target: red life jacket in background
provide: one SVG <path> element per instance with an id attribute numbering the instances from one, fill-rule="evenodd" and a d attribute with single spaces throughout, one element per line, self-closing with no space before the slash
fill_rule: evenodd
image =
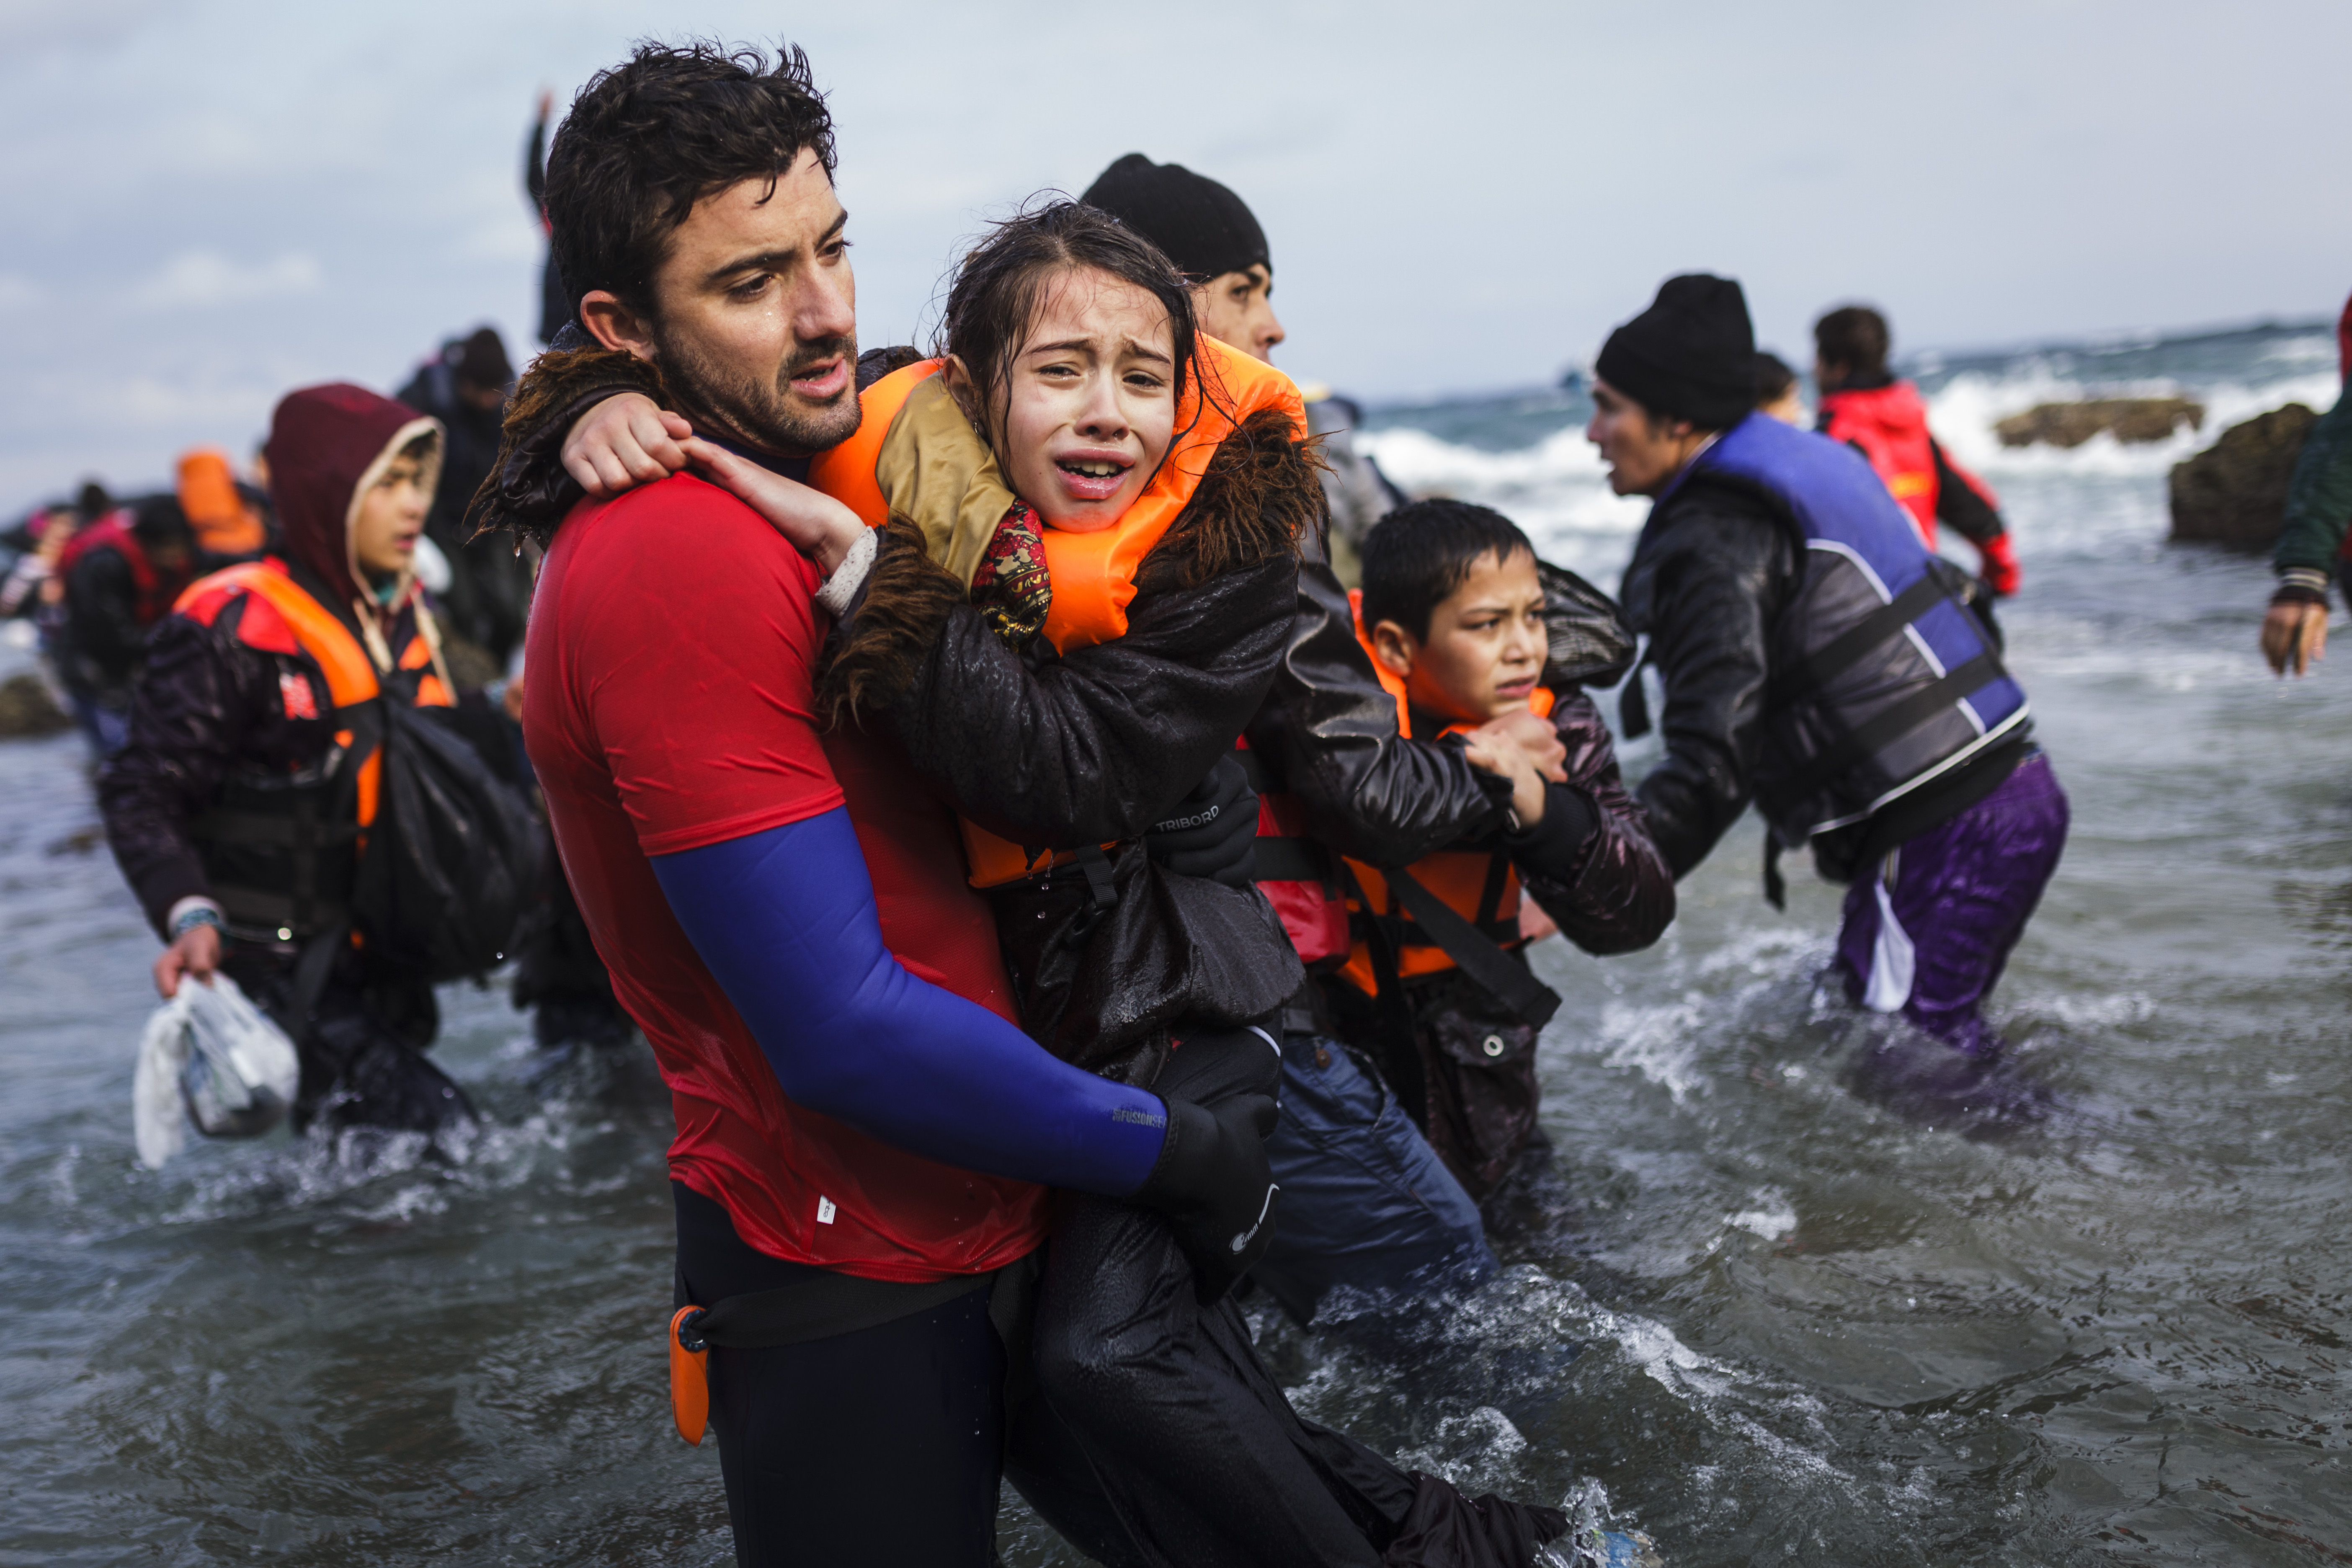
<path id="1" fill-rule="evenodd" d="M 1499 947 L 1513 949 L 1524 944 L 1519 928 L 1520 882 L 1508 856 L 1496 851 L 1440 849 L 1406 868 L 1412 877 Z M 1379 869 L 1350 858 L 1346 863 L 1364 898 L 1353 906 L 1357 918 L 1342 977 L 1368 995 L 1379 995 L 1379 984 L 1368 936 L 1360 927 L 1371 919 L 1388 921 L 1401 933 L 1398 942 L 1398 975 L 1401 980 L 1436 973 L 1457 966 L 1455 959 L 1433 939 L 1416 936 L 1415 921 L 1402 908 Z M 1349 591 L 1357 634 L 1382 684 L 1397 702 L 1399 735 L 1410 739 L 1412 732 L 1406 682 L 1379 660 L 1361 618 L 1361 590 Z M 1538 686 L 1531 695 L 1530 709 L 1539 716 L 1549 717 L 1556 699 L 1550 689 Z M 1449 725 L 1445 733 L 1467 731 L 1473 725 Z"/>
<path id="2" fill-rule="evenodd" d="M 134 583 L 134 614 L 141 626 L 153 626 L 167 608 L 153 565 L 129 524 L 130 511 L 124 510 L 111 512 L 75 534 L 61 550 L 54 571 L 61 582 L 83 558 L 97 549 L 112 549 L 125 560 Z"/>
<path id="3" fill-rule="evenodd" d="M 1829 392 L 1822 394 L 1820 431 L 1833 440 L 1858 447 L 1911 517 L 1927 544 L 1933 550 L 1937 537 L 1937 509 L 1940 488 L 1924 405 L 1913 383 L 1895 382 L 1877 388 Z"/>
<path id="4" fill-rule="evenodd" d="M 1303 805 L 1271 779 L 1244 737 L 1236 742 L 1235 754 L 1258 798 L 1258 818 L 1252 877 L 1276 911 L 1302 963 L 1311 971 L 1334 967 L 1349 952 L 1351 937 L 1338 857 L 1306 832 Z"/>

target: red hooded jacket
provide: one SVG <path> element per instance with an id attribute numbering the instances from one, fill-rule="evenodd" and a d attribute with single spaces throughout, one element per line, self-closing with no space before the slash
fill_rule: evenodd
<path id="1" fill-rule="evenodd" d="M 1997 594 L 2014 593 L 2020 572 L 1990 487 L 1949 459 L 1927 430 L 1925 405 L 1914 383 L 1894 380 L 1877 386 L 1843 388 L 1821 395 L 1820 432 L 1859 449 L 1910 515 L 1927 546 L 1936 547 L 1939 520 L 1949 523 L 1977 546 L 1983 559 L 1983 574 Z"/>

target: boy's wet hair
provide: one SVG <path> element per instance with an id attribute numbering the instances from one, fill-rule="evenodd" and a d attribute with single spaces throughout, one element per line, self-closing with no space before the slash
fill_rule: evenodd
<path id="1" fill-rule="evenodd" d="M 824 99 L 814 88 L 808 58 L 799 47 L 783 45 L 772 60 L 761 49 L 698 40 L 677 46 L 642 42 L 627 63 L 597 74 L 575 99 L 550 150 L 545 191 L 554 261 L 576 316 L 579 300 L 590 290 L 608 290 L 640 313 L 654 315 L 653 279 L 697 202 L 747 179 L 782 180 L 805 151 L 814 151 L 830 178 L 836 163 L 833 129 Z"/>
<path id="2" fill-rule="evenodd" d="M 1885 374 L 1892 337 L 1884 315 L 1868 306 L 1850 305 L 1831 310 L 1817 321 L 1813 330 L 1819 361 L 1825 365 L 1841 365 L 1849 375 L 1868 377 Z"/>
<path id="3" fill-rule="evenodd" d="M 1434 609 L 1461 587 L 1478 561 L 1490 553 L 1506 562 L 1520 551 L 1534 558 L 1533 543 L 1515 523 L 1493 509 L 1452 500 L 1433 499 L 1412 501 L 1390 512 L 1370 529 L 1360 548 L 1362 622 L 1368 629 L 1384 620 L 1396 622 L 1418 640 L 1426 640 Z"/>
<path id="4" fill-rule="evenodd" d="M 1772 353 L 1759 351 L 1756 356 L 1755 377 L 1755 403 L 1759 409 L 1780 403 L 1794 389 L 1797 378 L 1794 370 Z"/>
<path id="5" fill-rule="evenodd" d="M 1027 339 L 1049 285 L 1057 276 L 1076 269 L 1097 269 L 1150 293 L 1165 308 L 1171 323 L 1174 363 L 1171 393 L 1181 407 L 1196 341 L 1195 321 L 1187 279 L 1151 241 L 1097 209 L 1066 199 L 1052 199 L 1001 223 L 962 260 L 950 287 L 935 353 L 957 356 L 987 401 L 989 424 L 1010 394 L 1013 364 Z"/>

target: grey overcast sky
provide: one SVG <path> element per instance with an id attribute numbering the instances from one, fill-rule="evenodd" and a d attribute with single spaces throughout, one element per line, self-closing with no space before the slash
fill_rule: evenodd
<path id="1" fill-rule="evenodd" d="M 1174 7 L 1014 4 L 434 0 L 331 5 L 242 0 L 0 0 L 0 326 L 9 354 L 0 384 L 0 507 L 11 510 L 95 472 L 125 488 L 163 478 L 176 449 L 200 440 L 248 447 L 283 390 L 336 377 L 391 389 L 443 338 L 490 321 L 529 350 L 541 241 L 520 195 L 521 148 L 537 91 L 570 92 L 641 35 L 801 41 L 833 98 L 867 345 L 914 336 L 961 239 L 1037 189 L 1076 190 L 1131 149 L 1211 173 L 1244 195 L 1271 236 L 1289 370 L 1376 399 L 1538 383 L 1580 361 L 1672 271 L 1713 268 L 1745 280 L 1764 342 L 1797 358 L 1817 310 L 1852 297 L 1881 302 L 1908 346 L 2009 342 L 2097 331 L 2332 312 L 2352 285 L 2344 79 L 2352 9 L 2337 0 L 2147 5 L 2105 0 L 1616 5 L 1193 0 Z"/>

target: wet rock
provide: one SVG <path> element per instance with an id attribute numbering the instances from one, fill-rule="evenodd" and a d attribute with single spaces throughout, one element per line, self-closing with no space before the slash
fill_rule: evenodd
<path id="1" fill-rule="evenodd" d="M 2237 550 L 2260 552 L 2273 546 L 2282 529 L 2287 489 L 2297 458 L 2317 415 L 2301 403 L 2292 403 L 2223 431 L 2214 446 L 2173 467 L 2168 477 L 2172 541 L 2212 543 Z"/>
<path id="2" fill-rule="evenodd" d="M 2124 444 L 2152 443 L 2168 439 L 2182 424 L 2201 431 L 2205 412 L 2202 405 L 2186 397 L 2104 399 L 2042 405 L 1998 422 L 1993 429 L 2004 447 L 2022 447 L 2040 443 L 2064 448 L 2078 447 L 2104 430 Z"/>
<path id="3" fill-rule="evenodd" d="M 21 673 L 0 683 L 0 738 L 23 738 L 47 736 L 72 728 L 72 720 L 59 706 L 38 675 Z"/>

